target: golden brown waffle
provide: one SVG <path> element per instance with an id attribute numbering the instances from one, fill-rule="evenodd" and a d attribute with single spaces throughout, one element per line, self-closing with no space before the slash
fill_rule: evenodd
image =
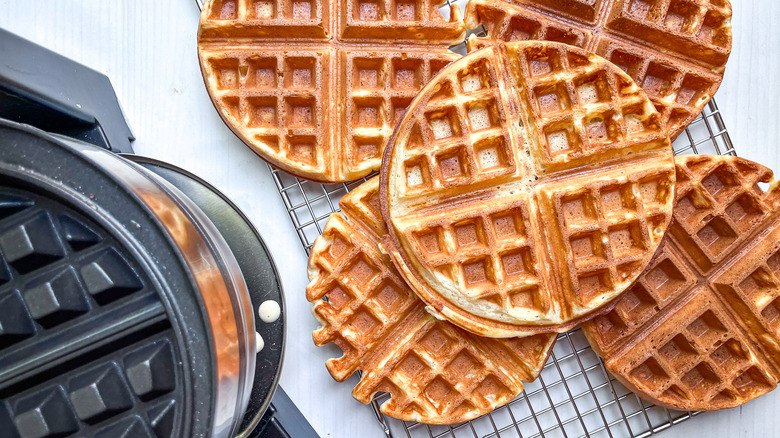
<path id="1" fill-rule="evenodd" d="M 459 9 L 452 7 L 450 20 L 442 18 L 437 7 L 444 0 L 336 0 L 331 2 L 315 0 L 208 0 L 202 12 L 198 41 L 201 68 L 210 97 L 225 122 L 252 150 L 275 166 L 300 177 L 326 182 L 346 181 L 365 176 L 380 167 L 383 148 L 395 124 L 418 91 L 445 65 L 458 57 L 447 49 L 450 44 L 463 40 L 465 33 Z"/>
<path id="2" fill-rule="evenodd" d="M 738 406 L 775 388 L 780 375 L 780 212 L 780 191 L 773 182 L 769 192 L 764 192 L 757 183 L 770 181 L 773 172 L 759 164 L 735 157 L 701 156 L 677 157 L 677 204 L 669 230 L 653 263 L 630 290 L 619 299 L 613 311 L 582 325 L 592 346 L 604 359 L 608 369 L 620 380 L 645 399 L 671 408 L 691 410 L 714 410 Z"/>
<path id="3" fill-rule="evenodd" d="M 571 46 L 546 42 L 518 42 L 494 45 L 472 53 L 445 68 L 415 99 L 389 143 L 382 168 L 383 216 L 391 227 L 389 249 L 405 278 L 436 314 L 480 335 L 502 337 L 566 330 L 616 298 L 646 268 L 669 223 L 674 195 L 674 163 L 670 141 L 660 117 L 644 93 L 622 70 L 597 56 Z"/>
<path id="4" fill-rule="evenodd" d="M 694 120 L 717 90 L 722 80 L 726 62 L 730 54 L 732 41 L 731 24 L 731 6 L 729 0 L 470 0 L 466 9 L 466 22 L 469 27 L 486 26 L 488 35 L 487 39 L 471 39 L 468 46 L 473 49 L 482 46 L 490 41 L 545 40 L 561 42 L 578 46 L 604 57 L 621 67 L 647 92 L 670 130 L 673 140 Z"/>
<path id="5" fill-rule="evenodd" d="M 387 256 L 380 252 L 379 243 L 386 230 L 379 211 L 378 178 L 374 178 L 344 197 L 340 204 L 345 215 L 333 214 L 328 220 L 323 235 L 316 240 L 310 256 L 307 298 L 314 303 L 314 313 L 323 325 L 312 334 L 318 347 L 333 341 L 345 352 L 341 358 L 327 360 L 327 367 L 335 380 L 343 381 L 359 369 L 364 374 L 352 393 L 357 400 L 367 404 L 376 392 L 389 392 L 392 398 L 381 406 L 382 412 L 394 418 L 436 424 L 450 424 L 465 421 L 486 413 L 514 399 L 523 389 L 522 381 L 532 381 L 539 375 L 555 340 L 554 334 L 501 340 L 478 337 L 445 321 L 438 320 L 426 312 L 423 304 L 404 282 Z"/>

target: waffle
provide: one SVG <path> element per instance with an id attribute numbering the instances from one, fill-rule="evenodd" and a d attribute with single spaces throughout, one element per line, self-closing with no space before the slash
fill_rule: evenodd
<path id="1" fill-rule="evenodd" d="M 650 262 L 671 218 L 675 178 L 673 152 L 662 121 L 645 94 L 624 72 L 602 58 L 575 47 L 549 42 L 516 42 L 486 47 L 451 64 L 423 89 L 404 116 L 388 146 L 382 168 L 383 216 L 391 227 L 388 248 L 407 281 L 435 314 L 475 333 L 493 337 L 520 336 L 539 332 L 564 331 L 603 307 L 625 290 Z"/>
<path id="2" fill-rule="evenodd" d="M 772 172 L 761 165 L 737 157 L 685 156 L 677 159 L 677 204 L 669 230 L 653 263 L 632 288 L 618 300 L 614 310 L 583 325 L 583 329 L 594 349 L 603 357 L 607 367 L 621 382 L 647 400 L 672 408 L 690 410 L 713 410 L 735 407 L 774 389 L 780 376 L 780 212 L 780 192 L 774 182 L 766 193 L 757 184 L 771 180 Z"/>
<path id="3" fill-rule="evenodd" d="M 322 236 L 315 241 L 309 262 L 309 283 L 306 296 L 314 305 L 314 314 L 323 325 L 312 334 L 318 347 L 333 342 L 343 350 L 344 356 L 327 361 L 327 368 L 336 381 L 343 381 L 357 370 L 364 371 L 352 394 L 358 400 L 367 404 L 376 392 L 388 392 L 392 397 L 381 406 L 382 413 L 398 419 L 437 424 L 450 424 L 465 421 L 486 413 L 514 399 L 523 389 L 523 381 L 532 381 L 539 375 L 555 340 L 553 335 L 498 340 L 475 336 L 445 321 L 438 320 L 426 312 L 423 304 L 403 281 L 390 259 L 379 250 L 380 237 L 387 233 L 380 215 L 378 197 L 378 178 L 373 178 L 340 200 L 344 215 L 334 214 L 329 218 Z"/>
<path id="4" fill-rule="evenodd" d="M 729 0 L 470 0 L 466 9 L 466 22 L 471 28 L 482 24 L 487 28 L 488 39 L 470 39 L 469 48 L 480 47 L 491 41 L 546 40 L 576 45 L 610 60 L 628 73 L 648 94 L 670 130 L 673 140 L 694 120 L 717 90 L 721 82 L 732 44 L 731 21 L 732 10 Z"/>
<path id="5" fill-rule="evenodd" d="M 444 66 L 459 56 L 447 49 L 452 43 L 463 41 L 465 32 L 459 8 L 452 7 L 448 21 L 439 14 L 439 0 L 335 0 L 331 2 L 315 0 L 208 0 L 202 12 L 198 39 L 199 57 L 206 86 L 212 101 L 228 127 L 257 154 L 275 166 L 300 177 L 323 182 L 341 182 L 363 177 L 380 167 L 383 148 L 395 124 L 418 91 Z"/>

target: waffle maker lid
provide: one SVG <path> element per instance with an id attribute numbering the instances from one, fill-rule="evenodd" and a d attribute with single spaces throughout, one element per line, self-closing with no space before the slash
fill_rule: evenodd
<path id="1" fill-rule="evenodd" d="M 182 421 L 187 418 L 208 418 L 214 390 L 212 363 L 205 314 L 197 298 L 196 288 L 168 236 L 129 191 L 78 152 L 29 128 L 0 121 L 0 320 L 0 428 L 15 437 L 65 436 L 77 433 L 116 436 L 150 427 L 160 437 L 206 435 L 209 421 Z M 110 417 L 123 417 L 108 430 L 96 430 Z"/>
<path id="2" fill-rule="evenodd" d="M 159 436 L 208 436 L 216 383 L 210 331 L 198 292 L 181 257 L 156 219 L 121 184 L 86 157 L 84 151 L 107 154 L 84 144 L 81 152 L 36 130 L 0 120 L 0 339 L 0 427 L 14 436 L 64 436 L 77 433 L 113 436 L 149 429 Z M 257 234 L 231 205 L 202 181 L 162 163 L 136 158 L 142 165 L 164 175 L 199 204 L 219 228 L 242 267 L 254 306 L 268 299 L 284 304 L 273 264 Z M 256 327 L 266 343 L 258 358 L 249 406 L 242 430 L 255 425 L 268 404 L 279 375 L 284 338 L 283 320 L 267 325 L 257 318 Z"/>

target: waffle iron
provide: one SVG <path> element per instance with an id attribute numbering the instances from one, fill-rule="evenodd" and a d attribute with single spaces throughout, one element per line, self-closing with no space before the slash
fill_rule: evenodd
<path id="1" fill-rule="evenodd" d="M 259 234 L 238 208 L 223 194 L 193 174 L 166 163 L 132 154 L 132 135 L 122 115 L 109 80 L 105 76 L 0 29 L 0 224 L 0 435 L 11 438 L 87 436 L 106 437 L 317 437 L 316 433 L 278 385 L 285 340 L 284 300 L 275 265 Z M 257 318 L 261 303 L 280 310 L 277 318 Z"/>

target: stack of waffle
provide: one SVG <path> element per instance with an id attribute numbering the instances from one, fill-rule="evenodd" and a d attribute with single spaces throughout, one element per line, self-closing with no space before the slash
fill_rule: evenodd
<path id="1" fill-rule="evenodd" d="M 720 409 L 736 406 L 774 389 L 780 377 L 780 195 L 768 169 L 744 159 L 705 156 L 673 157 L 671 141 L 693 121 L 719 87 L 731 47 L 731 6 L 727 0 L 470 0 L 463 16 L 455 4 L 440 11 L 440 0 L 212 0 L 204 7 L 199 35 L 200 63 L 211 99 L 228 126 L 261 157 L 294 175 L 318 181 L 350 181 L 380 168 L 380 174 L 345 197 L 311 250 L 307 296 L 321 325 L 314 333 L 315 345 L 335 343 L 344 353 L 325 364 L 339 382 L 362 370 L 353 397 L 367 404 L 380 391 L 391 395 L 381 407 L 385 414 L 406 420 L 444 425 L 469 420 L 511 401 L 541 372 L 557 334 L 579 324 L 614 376 L 645 399 L 677 409 Z M 480 25 L 485 33 L 467 40 L 469 53 L 461 58 L 446 48 Z"/>

